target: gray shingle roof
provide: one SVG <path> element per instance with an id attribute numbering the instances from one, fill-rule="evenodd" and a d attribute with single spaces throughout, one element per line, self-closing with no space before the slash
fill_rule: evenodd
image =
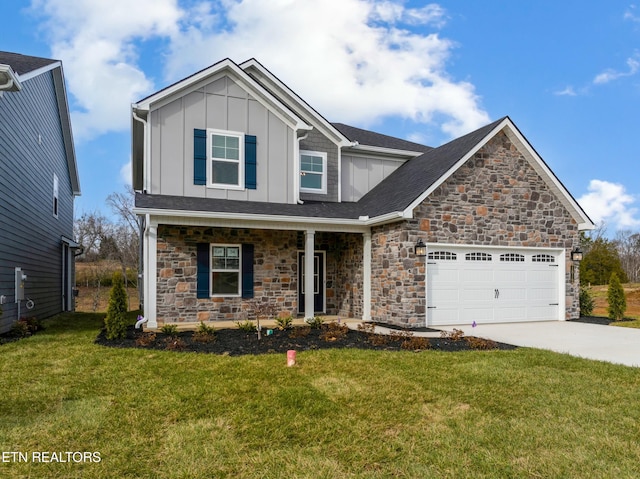
<path id="1" fill-rule="evenodd" d="M 0 51 L 0 64 L 8 65 L 19 75 L 23 75 L 30 72 L 51 64 L 57 62 L 58 60 L 36 57 L 14 53 L 8 52 Z"/>
<path id="2" fill-rule="evenodd" d="M 364 145 L 402 150 L 421 152 L 432 150 L 433 148 L 428 146 L 386 135 L 358 128 L 340 123 L 331 123 L 336 129 L 351 141 L 357 141 L 359 144 Z"/>
<path id="3" fill-rule="evenodd" d="M 307 201 L 303 204 L 288 204 L 160 195 L 136 194 L 136 208 L 182 211 L 211 212 L 264 215 L 279 215 L 314 218 L 357 219 L 361 216 L 373 217 L 404 210 L 448 171 L 496 127 L 503 118 L 437 148 L 430 148 L 423 154 L 406 162 L 356 203 L 317 202 Z M 401 142 L 405 140 L 396 139 Z"/>

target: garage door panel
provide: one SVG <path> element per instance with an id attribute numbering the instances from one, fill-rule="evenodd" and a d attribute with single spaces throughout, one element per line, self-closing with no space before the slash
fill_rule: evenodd
<path id="1" fill-rule="evenodd" d="M 559 264 L 553 262 L 561 256 L 557 250 L 450 246 L 428 245 L 428 250 L 441 252 L 429 259 L 427 267 L 427 319 L 429 325 L 450 325 L 479 323 L 557 320 L 559 315 Z M 491 261 L 482 260 L 490 257 Z"/>

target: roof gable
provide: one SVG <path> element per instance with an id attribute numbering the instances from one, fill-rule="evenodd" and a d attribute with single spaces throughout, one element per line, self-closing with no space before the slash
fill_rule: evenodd
<path id="1" fill-rule="evenodd" d="M 430 151 L 405 163 L 360 200 L 370 216 L 379 216 L 395 211 L 402 211 L 404 217 L 412 217 L 413 210 L 454 173 L 483 146 L 500 132 L 504 131 L 511 141 L 560 199 L 583 230 L 593 228 L 593 223 L 568 191 L 520 132 L 509 117 L 504 117 L 492 123 Z"/>
<path id="2" fill-rule="evenodd" d="M 293 129 L 310 129 L 309 125 L 276 97 L 263 87 L 231 60 L 227 58 L 158 91 L 141 100 L 133 105 L 134 111 L 148 111 L 159 107 L 172 101 L 178 97 L 196 90 L 209 82 L 212 78 L 221 73 L 227 74 L 233 80 Z"/>

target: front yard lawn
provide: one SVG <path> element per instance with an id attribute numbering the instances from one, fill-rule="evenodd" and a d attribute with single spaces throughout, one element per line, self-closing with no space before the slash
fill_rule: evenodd
<path id="1" fill-rule="evenodd" d="M 442 478 L 560 477 L 571 478 L 633 477 L 640 476 L 640 407 L 640 370 L 525 348 L 510 351 L 424 352 L 348 350 L 323 350 L 298 353 L 298 365 L 287 369 L 285 354 L 230 356 L 136 349 L 107 348 L 94 344 L 103 316 L 97 314 L 63 315 L 45 323 L 47 329 L 30 338 L 0 346 L 0 445 L 2 449 L 0 477 L 77 478 L 237 478 L 435 477 Z M 91 452 L 90 460 L 76 461 L 67 452 Z M 53 452 L 67 462 L 51 462 Z"/>

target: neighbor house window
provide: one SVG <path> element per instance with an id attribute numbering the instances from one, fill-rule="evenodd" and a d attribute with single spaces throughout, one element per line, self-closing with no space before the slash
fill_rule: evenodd
<path id="1" fill-rule="evenodd" d="M 244 187 L 244 137 L 243 133 L 214 130 L 209 129 L 207 138 L 208 142 L 208 177 L 210 186 L 219 187 L 231 188 L 235 187 L 240 188 Z"/>
<path id="2" fill-rule="evenodd" d="M 323 152 L 316 152 L 314 151 L 300 150 L 300 189 L 302 192 L 317 193 L 327 193 L 327 154 Z"/>
<path id="3" fill-rule="evenodd" d="M 58 178 L 56 174 L 54 174 L 53 177 L 53 216 L 57 218 L 58 217 L 59 203 L 59 185 Z"/>
<path id="4" fill-rule="evenodd" d="M 212 272 L 211 293 L 214 296 L 239 296 L 241 292 L 241 245 L 212 244 L 211 249 L 211 268 Z"/>

